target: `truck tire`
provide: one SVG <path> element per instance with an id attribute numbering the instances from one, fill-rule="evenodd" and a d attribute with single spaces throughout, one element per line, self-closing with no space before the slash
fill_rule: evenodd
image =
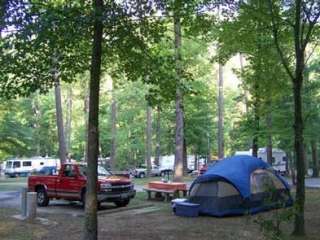
<path id="1" fill-rule="evenodd" d="M 117 207 L 124 207 L 128 205 L 130 201 L 129 197 L 128 199 L 120 200 L 121 201 L 116 201 L 114 202 Z"/>
<path id="2" fill-rule="evenodd" d="M 36 192 L 37 192 L 37 205 L 41 207 L 48 206 L 49 202 L 49 198 L 46 191 L 43 187 L 39 187 Z"/>
<path id="3" fill-rule="evenodd" d="M 139 173 L 139 178 L 145 178 L 146 174 L 144 172 L 140 172 L 142 173 Z"/>
<path id="4" fill-rule="evenodd" d="M 86 196 L 86 192 L 84 188 L 81 193 L 81 199 L 82 207 L 85 208 Z"/>

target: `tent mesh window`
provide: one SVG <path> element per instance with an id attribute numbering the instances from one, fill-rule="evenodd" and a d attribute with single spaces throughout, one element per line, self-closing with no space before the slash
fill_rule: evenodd
<path id="1" fill-rule="evenodd" d="M 251 174 L 250 183 L 251 181 L 251 207 L 264 206 L 278 206 L 280 207 L 289 200 L 290 196 L 284 184 L 272 172 L 265 170 L 258 169 Z"/>
<path id="2" fill-rule="evenodd" d="M 216 197 L 217 195 L 218 186 L 216 182 L 206 182 L 204 183 L 199 183 L 194 185 L 190 193 L 190 197 Z"/>
<path id="3" fill-rule="evenodd" d="M 273 190 L 284 190 L 285 188 L 284 184 L 272 173 L 266 170 L 264 170 L 258 169 L 251 174 L 251 180 L 250 178 L 251 186 L 251 194 L 263 193 L 264 192 L 269 192 Z"/>

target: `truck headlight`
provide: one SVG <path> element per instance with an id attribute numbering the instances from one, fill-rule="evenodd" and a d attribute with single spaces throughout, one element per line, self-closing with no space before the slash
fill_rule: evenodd
<path id="1" fill-rule="evenodd" d="M 112 185 L 109 183 L 104 183 L 100 184 L 100 186 L 101 189 L 106 189 L 111 188 Z"/>

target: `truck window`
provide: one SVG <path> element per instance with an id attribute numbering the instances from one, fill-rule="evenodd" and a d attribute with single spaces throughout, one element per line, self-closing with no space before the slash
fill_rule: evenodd
<path id="1" fill-rule="evenodd" d="M 21 162 L 19 161 L 14 161 L 13 164 L 13 168 L 20 168 L 21 166 Z"/>
<path id="2" fill-rule="evenodd" d="M 109 176 L 112 174 L 104 168 L 100 166 L 98 166 L 98 176 Z M 79 168 L 80 173 L 82 176 L 86 176 L 87 172 L 87 166 L 83 165 L 80 165 Z"/>
<path id="3" fill-rule="evenodd" d="M 76 175 L 76 171 L 74 166 L 72 165 L 66 165 L 64 170 L 63 175 L 65 177 L 75 177 Z"/>
<path id="4" fill-rule="evenodd" d="M 25 161 L 27 162 L 23 162 L 23 167 L 28 167 L 32 166 L 31 161 Z"/>

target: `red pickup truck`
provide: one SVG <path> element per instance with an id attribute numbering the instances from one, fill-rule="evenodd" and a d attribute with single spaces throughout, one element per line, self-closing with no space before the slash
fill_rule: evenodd
<path id="1" fill-rule="evenodd" d="M 29 176 L 28 181 L 28 191 L 37 192 L 37 202 L 38 206 L 47 206 L 50 199 L 64 199 L 68 200 L 85 202 L 86 182 L 86 165 L 74 164 L 63 164 L 58 174 L 59 175 L 41 175 Z M 120 208 L 129 204 L 131 198 L 135 196 L 134 186 L 130 179 L 124 177 L 112 175 L 110 172 L 99 166 L 98 169 L 98 180 L 97 184 L 98 190 L 97 196 L 99 205 L 102 202 L 113 202 Z"/>

